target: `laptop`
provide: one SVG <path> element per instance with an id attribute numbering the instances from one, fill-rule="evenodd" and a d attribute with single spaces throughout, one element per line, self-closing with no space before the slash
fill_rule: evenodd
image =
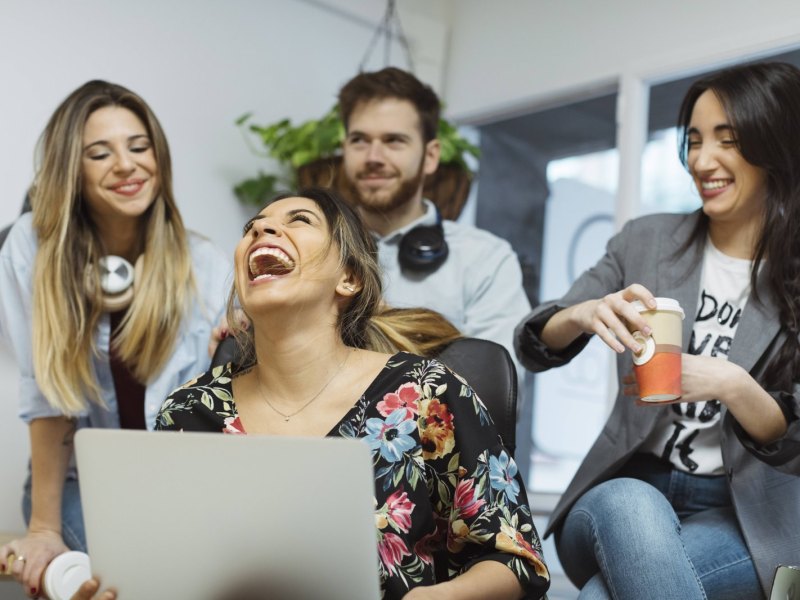
<path id="1" fill-rule="evenodd" d="M 93 573 L 101 578 L 103 588 L 115 586 L 120 600 L 164 599 L 219 600 L 243 600 L 272 598 L 374 600 L 379 597 L 378 558 L 374 514 L 374 478 L 369 448 L 360 440 L 225 435 L 210 433 L 153 432 L 82 428 L 76 435 L 75 442 L 88 549 Z"/>

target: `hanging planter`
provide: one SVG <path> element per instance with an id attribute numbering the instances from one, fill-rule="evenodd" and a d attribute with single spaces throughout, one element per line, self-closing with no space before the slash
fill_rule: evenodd
<path id="1" fill-rule="evenodd" d="M 330 187 L 346 195 L 343 177 L 341 146 L 345 136 L 345 129 L 338 112 L 338 107 L 334 106 L 320 119 L 307 121 L 295 126 L 287 119 L 264 126 L 250 123 L 251 113 L 244 115 L 236 121 L 255 153 L 277 160 L 278 166 L 277 173 L 259 172 L 255 177 L 246 179 L 235 186 L 234 193 L 241 202 L 261 207 L 278 192 L 310 186 Z M 458 217 L 468 196 L 473 173 L 464 159 L 468 155 L 479 158 L 479 150 L 460 135 L 455 127 L 441 118 L 438 135 L 441 146 L 440 164 L 436 172 L 426 178 L 424 196 L 437 204 L 444 219 L 454 219 Z M 259 140 L 262 150 L 252 146 L 251 135 Z"/>

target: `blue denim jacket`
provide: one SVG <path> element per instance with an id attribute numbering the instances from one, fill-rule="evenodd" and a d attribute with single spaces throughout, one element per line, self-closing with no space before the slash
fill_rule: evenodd
<path id="1" fill-rule="evenodd" d="M 173 353 L 164 368 L 146 387 L 144 410 L 148 429 L 153 429 L 155 417 L 163 401 L 171 391 L 208 368 L 210 361 L 207 350 L 211 330 L 219 321 L 224 312 L 227 294 L 231 281 L 232 265 L 208 240 L 197 234 L 189 233 L 189 243 L 197 289 L 197 294 L 180 329 Z M 19 415 L 26 423 L 38 418 L 57 416 L 62 413 L 50 405 L 37 386 L 33 371 L 32 352 L 32 276 L 37 245 L 31 214 L 24 214 L 16 222 L 0 252 L 0 333 L 9 344 L 16 358 L 20 371 Z M 109 362 L 110 320 L 107 314 L 102 317 L 95 334 L 98 353 L 92 360 L 106 408 L 91 402 L 80 416 L 78 426 L 119 428 L 116 396 Z"/>

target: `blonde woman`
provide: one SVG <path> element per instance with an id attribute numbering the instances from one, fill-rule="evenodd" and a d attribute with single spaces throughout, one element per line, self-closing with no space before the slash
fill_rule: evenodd
<path id="1" fill-rule="evenodd" d="M 73 434 L 78 427 L 153 428 L 162 399 L 173 389 L 208 366 L 207 346 L 212 326 L 221 319 L 230 266 L 207 240 L 185 230 L 172 193 L 170 152 L 161 125 L 145 102 L 130 90 L 104 81 L 90 81 L 70 94 L 54 112 L 40 140 L 39 166 L 31 193 L 33 212 L 18 219 L 0 253 L 0 331 L 9 341 L 21 370 L 20 417 L 30 425 L 31 473 L 22 502 L 28 526 L 27 535 L 0 548 L 0 568 L 13 573 L 32 597 L 38 595 L 41 573 L 52 558 L 69 549 L 86 550 L 76 472 L 71 465 Z"/>

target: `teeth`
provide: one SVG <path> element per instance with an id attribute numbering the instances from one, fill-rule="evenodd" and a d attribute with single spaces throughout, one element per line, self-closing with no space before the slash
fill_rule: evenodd
<path id="1" fill-rule="evenodd" d="M 705 181 L 701 182 L 702 187 L 704 190 L 708 190 L 719 189 L 724 187 L 730 184 L 733 180 L 726 179 L 724 180 L 719 180 Z"/>
<path id="2" fill-rule="evenodd" d="M 285 252 L 278 248 L 272 247 L 260 247 L 253 251 L 249 257 L 249 267 L 251 278 L 254 280 L 263 278 L 272 275 L 282 275 L 291 271 L 295 266 L 293 261 Z"/>
<path id="3" fill-rule="evenodd" d="M 115 190 L 125 192 L 130 192 L 135 190 L 143 184 L 140 182 L 133 182 L 127 184 L 115 186 Z"/>

